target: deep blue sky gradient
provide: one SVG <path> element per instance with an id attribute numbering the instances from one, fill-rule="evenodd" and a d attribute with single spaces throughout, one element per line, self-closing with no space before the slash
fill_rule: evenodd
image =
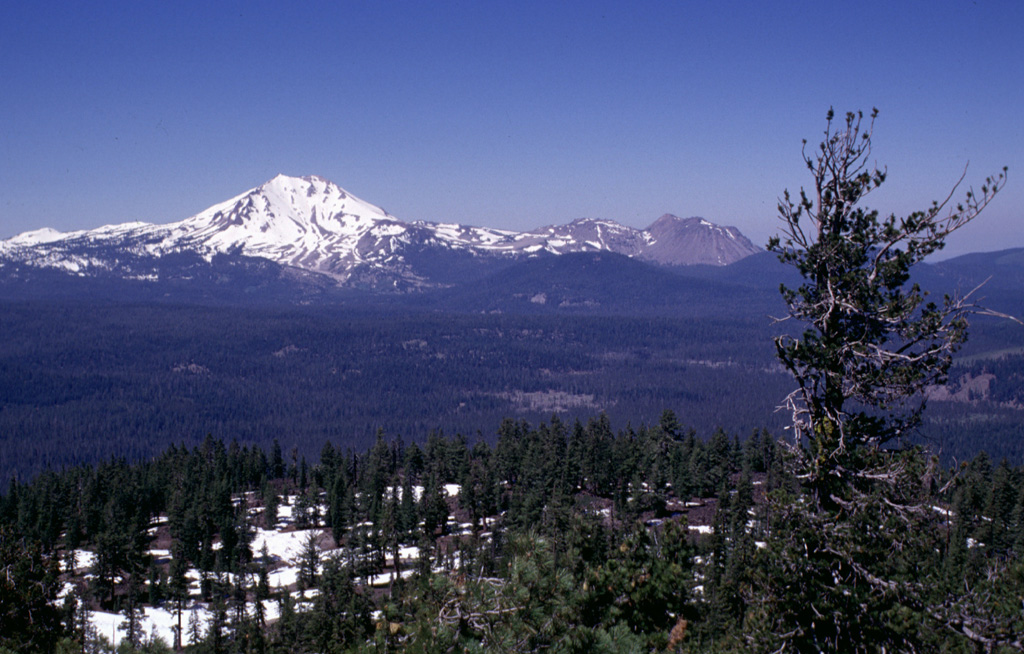
<path id="1" fill-rule="evenodd" d="M 67 230 L 135 220 L 160 223 L 180 220 L 280 174 L 323 176 L 399 217 L 523 229 L 585 217 L 609 218 L 643 228 L 665 212 L 737 226 L 760 245 L 776 230 L 777 196 L 810 182 L 800 157 L 801 140 L 820 141 L 826 111 L 880 108 L 874 156 L 889 169 L 889 182 L 870 199 L 880 211 L 905 213 L 944 196 L 970 160 L 967 181 L 976 184 L 1006 164 L 1011 184 L 981 218 L 952 239 L 948 253 L 1024 246 L 1024 1 L 948 0 L 925 2 L 448 2 L 60 2 L 7 4 L 0 25 L 0 238 L 44 226 Z"/>

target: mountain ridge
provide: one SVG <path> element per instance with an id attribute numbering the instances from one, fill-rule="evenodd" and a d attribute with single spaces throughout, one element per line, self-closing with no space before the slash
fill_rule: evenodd
<path id="1" fill-rule="evenodd" d="M 552 225 L 524 232 L 440 222 L 400 220 L 378 206 L 360 199 L 320 176 L 294 177 L 279 175 L 265 183 L 181 221 L 161 225 L 133 222 L 64 233 L 48 228 L 26 232 L 0 242 L 0 262 L 39 268 L 59 269 L 76 276 L 107 275 L 144 281 L 153 279 L 155 261 L 172 253 L 194 252 L 209 262 L 218 254 L 264 258 L 281 265 L 323 275 L 342 286 L 368 286 L 381 290 L 404 290 L 444 286 L 446 282 L 432 278 L 421 264 L 429 257 L 451 258 L 454 253 L 468 254 L 481 265 L 545 253 L 558 255 L 573 252 L 613 252 L 663 266 L 726 265 L 760 250 L 735 228 L 718 226 L 702 218 L 680 218 L 666 213 L 642 231 L 607 219 L 582 218 L 563 225 Z"/>

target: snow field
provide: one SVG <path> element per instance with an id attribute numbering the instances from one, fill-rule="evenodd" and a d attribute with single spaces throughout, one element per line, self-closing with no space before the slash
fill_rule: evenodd
<path id="1" fill-rule="evenodd" d="M 301 557 L 311 537 L 317 539 L 321 563 L 332 557 L 354 556 L 344 548 L 328 548 L 321 545 L 332 541 L 327 528 L 294 529 L 294 511 L 299 495 L 284 496 L 278 508 L 276 529 L 255 528 L 250 546 L 254 558 L 259 561 L 265 549 L 267 557 L 268 581 L 271 590 L 278 591 L 295 586 L 298 582 Z M 170 603 L 159 607 L 144 607 L 141 625 L 146 637 L 157 636 L 172 645 L 178 620 Z M 190 599 L 182 615 L 183 643 L 188 643 L 189 621 L 194 614 L 205 634 L 211 615 L 207 606 L 200 601 L 202 572 L 191 567 L 186 573 Z M 101 611 L 89 611 L 89 619 L 99 633 L 117 644 L 125 638 L 124 615 Z M 397 571 L 391 570 L 374 575 L 363 580 L 369 587 L 386 587 L 398 577 L 406 579 L 415 574 L 415 570 L 408 568 Z M 81 549 L 74 552 L 76 571 L 86 571 L 95 566 L 97 558 L 93 552 Z M 413 564 L 420 559 L 420 548 L 414 545 L 404 545 L 399 548 L 399 559 L 403 566 Z M 317 595 L 317 589 L 289 592 L 299 608 Z M 262 602 L 267 621 L 279 618 L 279 603 L 273 599 Z M 460 523 L 450 516 L 448 522 L 452 534 L 471 534 L 472 524 Z M 168 549 L 152 548 L 147 552 L 159 562 L 167 562 L 171 555 Z M 155 537 L 158 528 L 167 523 L 167 516 L 159 516 L 152 521 L 149 533 Z M 445 557 L 446 564 L 456 570 L 461 564 L 458 553 L 452 553 Z M 443 491 L 450 497 L 458 496 L 461 490 L 459 484 L 446 484 Z M 412 488 L 415 501 L 420 501 L 424 490 L 421 485 Z M 249 510 L 249 515 L 258 520 L 264 510 L 261 506 Z M 226 583 L 236 582 L 235 575 L 224 573 L 219 578 Z M 321 517 L 328 509 L 324 503 L 314 507 Z M 401 499 L 402 488 L 390 488 L 386 490 Z M 67 583 L 62 595 L 72 591 L 73 585 Z M 235 499 L 236 505 L 242 505 L 247 498 L 241 497 Z M 355 527 L 373 527 L 372 523 L 366 522 Z M 433 565 L 435 572 L 443 571 L 441 566 Z M 251 616 L 254 607 L 250 605 L 247 610 Z M 390 554 L 386 560 L 391 563 Z"/>

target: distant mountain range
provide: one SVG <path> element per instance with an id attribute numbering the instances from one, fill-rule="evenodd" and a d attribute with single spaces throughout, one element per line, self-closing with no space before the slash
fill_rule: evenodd
<path id="1" fill-rule="evenodd" d="M 36 278 L 42 273 L 60 272 L 74 277 L 148 281 L 164 281 L 200 273 L 200 259 L 210 265 L 230 260 L 253 267 L 255 258 L 278 265 L 280 275 L 319 285 L 387 291 L 443 288 L 484 276 L 522 259 L 581 252 L 607 252 L 662 266 L 726 265 L 761 251 L 735 228 L 716 225 L 701 218 L 680 218 L 666 214 L 642 231 L 610 220 L 584 219 L 525 232 L 421 221 L 402 222 L 379 207 L 357 198 L 328 180 L 315 176 L 298 178 L 279 175 L 269 182 L 179 222 L 162 225 L 135 222 L 65 233 L 43 228 L 0 241 L 0 278 L 10 281 Z"/>
<path id="2" fill-rule="evenodd" d="M 404 222 L 320 177 L 280 177 L 177 223 L 158 225 L 136 222 L 66 233 L 44 228 L 0 241 L 0 298 L 150 301 L 213 304 L 313 304 L 338 302 L 473 313 L 586 314 L 700 316 L 779 316 L 785 311 L 777 290 L 780 283 L 796 287 L 801 281 L 792 266 L 782 265 L 774 254 L 758 249 L 735 228 L 718 226 L 701 218 L 661 217 L 643 231 L 608 220 L 582 219 L 525 232 L 420 221 Z M 966 293 L 981 283 L 986 306 L 1015 315 L 1024 315 L 1024 249 L 979 253 L 918 267 L 913 274 L 922 287 L 940 293 Z"/>

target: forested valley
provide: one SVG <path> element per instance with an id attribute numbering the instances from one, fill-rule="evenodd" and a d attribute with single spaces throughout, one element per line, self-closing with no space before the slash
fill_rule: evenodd
<path id="1" fill-rule="evenodd" d="M 1024 591 L 1024 469 L 980 455 L 958 469 L 946 469 L 927 456 L 902 481 L 917 506 L 912 540 L 888 541 L 891 525 L 857 526 L 861 560 L 886 560 L 895 589 L 881 598 L 823 559 L 806 561 L 806 546 L 816 538 L 801 518 L 800 483 L 790 472 L 788 448 L 770 433 L 696 435 L 667 410 L 655 426 L 613 431 L 604 414 L 585 421 L 501 422 L 495 443 L 433 434 L 422 446 L 380 433 L 368 450 L 340 449 L 327 442 L 315 461 L 274 444 L 269 450 L 208 438 L 196 447 L 173 446 L 149 461 L 130 463 L 121 458 L 42 473 L 30 483 L 11 482 L 0 502 L 4 578 L 0 651 L 113 652 L 112 633 L 96 629 L 101 616 L 116 627 L 121 651 L 258 652 L 486 652 L 764 651 L 780 638 L 787 617 L 809 612 L 841 613 L 854 638 L 894 632 L 928 651 L 975 652 L 979 644 L 964 631 L 1010 647 L 1024 630 L 1019 598 Z M 955 622 L 958 611 L 987 618 L 988 624 Z M 273 539 L 290 538 L 295 545 L 290 556 L 277 551 Z M 835 589 L 827 597 L 809 595 L 822 582 Z M 794 565 L 812 568 L 797 575 Z"/>
<path id="2" fill-rule="evenodd" d="M 538 423 L 556 412 L 566 421 L 607 413 L 615 429 L 654 423 L 666 407 L 706 437 L 719 428 L 742 436 L 757 428 L 783 430 L 789 417 L 776 410 L 793 383 L 775 358 L 771 338 L 781 330 L 770 318 L 784 310 L 773 303 L 740 312 L 727 303 L 718 307 L 710 298 L 698 316 L 552 315 L 442 313 L 366 307 L 246 307 L 41 301 L 0 302 L 0 435 L 0 486 L 14 475 L 24 482 L 44 470 L 124 456 L 131 461 L 157 456 L 171 444 L 199 445 L 208 434 L 269 450 L 273 440 L 313 460 L 326 440 L 359 450 L 372 446 L 377 429 L 421 443 L 432 430 L 493 439 L 494 429 L 506 416 Z M 1024 334 L 997 322 L 979 320 L 950 379 L 956 391 L 965 375 L 988 380 L 972 392 L 934 398 L 916 437 L 949 464 L 972 458 L 980 449 L 1018 465 L 1024 461 L 1021 412 L 1024 380 L 1019 374 Z M 775 302 L 777 290 L 760 290 Z"/>
<path id="3" fill-rule="evenodd" d="M 275 438 L 287 452 L 294 447 L 312 460 L 326 440 L 359 450 L 372 446 L 377 429 L 420 443 L 433 430 L 489 438 L 505 416 L 537 423 L 557 411 L 566 421 L 607 412 L 616 428 L 655 422 L 663 409 L 673 408 L 687 424 L 708 435 L 719 427 L 738 433 L 783 424 L 774 411 L 789 382 L 773 358 L 766 316 L 685 318 L 613 316 L 475 315 L 361 308 L 223 307 L 113 303 L 15 302 L 4 304 L 0 316 L 0 432 L 6 438 L 0 452 L 0 485 L 16 474 L 23 482 L 41 470 L 123 456 L 132 461 L 158 455 L 170 444 L 198 445 L 208 434 L 269 449 Z"/>

